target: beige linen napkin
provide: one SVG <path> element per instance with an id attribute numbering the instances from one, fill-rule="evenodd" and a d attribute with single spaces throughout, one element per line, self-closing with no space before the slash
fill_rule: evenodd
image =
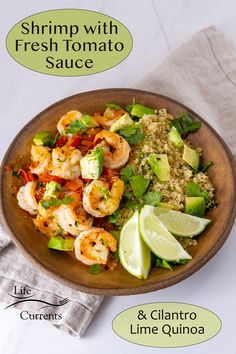
<path id="1" fill-rule="evenodd" d="M 201 31 L 195 35 L 186 43 L 173 52 L 164 62 L 155 69 L 141 82 L 136 87 L 160 93 L 171 97 L 185 104 L 205 118 L 223 137 L 230 147 L 234 154 L 236 154 L 236 58 L 235 54 L 223 36 L 212 27 Z M 36 303 L 26 302 L 15 306 L 19 309 L 25 309 L 29 312 L 56 313 L 61 312 L 62 320 L 50 320 L 50 323 L 76 337 L 81 337 L 94 315 L 102 300 L 102 297 L 84 294 L 68 288 L 38 271 L 22 256 L 11 242 L 8 235 L 2 230 L 0 234 L 0 300 L 10 305 L 14 300 L 9 294 L 13 293 L 14 286 L 29 285 L 35 298 L 51 303 L 57 303 L 67 297 L 70 301 L 61 307 L 48 307 L 38 311 L 39 305 Z"/>
<path id="2" fill-rule="evenodd" d="M 184 104 L 190 108 L 208 121 L 224 139 L 230 148 L 235 158 L 236 156 L 236 53 L 220 31 L 213 26 L 197 33 L 184 44 L 175 50 L 156 68 L 151 72 L 140 82 L 136 86 L 137 88 L 155 92 L 168 96 Z"/>

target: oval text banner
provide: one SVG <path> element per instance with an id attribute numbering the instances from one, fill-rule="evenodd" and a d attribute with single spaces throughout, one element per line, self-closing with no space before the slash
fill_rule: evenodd
<path id="1" fill-rule="evenodd" d="M 171 303 L 165 302 L 163 303 L 152 303 L 139 305 L 128 309 L 120 313 L 114 318 L 112 326 L 116 334 L 127 341 L 146 346 L 169 348 L 188 346 L 200 343 L 210 339 L 216 335 L 221 330 L 221 322 L 218 316 L 212 312 L 204 308 L 195 305 L 180 303 Z"/>
<path id="2" fill-rule="evenodd" d="M 121 23 L 115 19 L 106 15 L 94 11 L 75 9 L 61 9 L 43 12 L 35 14 L 24 19 L 17 23 L 9 32 L 6 40 L 6 44 L 9 54 L 20 64 L 28 68 L 41 73 L 58 76 L 80 76 L 93 74 L 107 70 L 121 63 L 129 54 L 132 48 L 132 36 L 126 27 Z"/>

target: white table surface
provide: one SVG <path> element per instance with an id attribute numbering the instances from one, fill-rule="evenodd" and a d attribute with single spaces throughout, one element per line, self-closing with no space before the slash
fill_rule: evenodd
<path id="1" fill-rule="evenodd" d="M 1 20 L 1 62 L 0 73 L 1 121 L 0 138 L 1 146 L 0 153 L 2 157 L 7 147 L 18 131 L 29 119 L 55 101 L 78 92 L 108 87 L 130 87 L 163 59 L 174 48 L 199 29 L 215 23 L 236 46 L 235 28 L 236 2 L 232 0 L 118 0 L 43 0 L 39 1 L 25 0 L 2 1 L 0 14 Z M 225 245 L 209 263 L 188 279 L 167 289 L 143 295 L 106 298 L 87 331 L 82 339 L 76 339 L 56 329 L 46 322 L 38 321 L 23 321 L 16 310 L 3 310 L 4 305 L 0 305 L 0 354 L 65 353 L 95 353 L 99 354 L 128 352 L 137 354 L 149 352 L 162 353 L 173 353 L 236 354 L 235 319 L 236 295 L 235 266 L 236 230 L 235 226 Z M 133 36 L 134 42 L 133 51 L 125 61 L 116 67 L 106 72 L 86 77 L 65 78 L 42 75 L 20 66 L 10 58 L 5 49 L 5 37 L 10 28 L 21 19 L 34 13 L 51 9 L 66 8 L 82 8 L 103 12 L 119 20 L 128 27 Z M 130 306 L 156 301 L 170 301 L 191 303 L 205 307 L 217 313 L 223 322 L 222 331 L 211 340 L 196 346 L 172 349 L 147 348 L 126 342 L 114 334 L 111 327 L 112 320 L 116 314 Z"/>

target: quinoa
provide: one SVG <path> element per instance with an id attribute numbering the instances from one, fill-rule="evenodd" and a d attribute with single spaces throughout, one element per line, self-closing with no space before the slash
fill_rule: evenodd
<path id="1" fill-rule="evenodd" d="M 129 160 L 127 165 L 132 164 L 138 173 L 142 174 L 146 178 L 150 180 L 148 191 L 157 191 L 161 193 L 162 197 L 162 202 L 171 204 L 173 209 L 177 211 L 184 211 L 184 207 L 186 195 L 186 184 L 189 182 L 197 183 L 202 189 L 208 192 L 208 200 L 205 207 L 210 208 L 215 206 L 214 193 L 214 187 L 206 172 L 195 173 L 192 169 L 183 159 L 183 147 L 179 148 L 175 147 L 168 139 L 168 135 L 171 128 L 171 121 L 176 118 L 168 113 L 166 109 L 160 109 L 156 114 L 150 115 L 144 115 L 140 120 L 141 125 L 144 136 L 144 140 L 140 143 L 132 147 Z M 165 182 L 161 182 L 153 172 L 147 161 L 150 153 L 167 154 L 170 167 L 170 179 Z M 133 210 L 125 206 L 121 208 L 121 217 L 119 221 L 120 227 L 128 217 L 132 215 Z M 189 238 L 179 238 L 185 248 L 196 245 L 196 241 Z M 198 151 L 201 157 L 202 151 L 201 147 L 193 146 L 188 140 L 184 139 L 184 143 Z M 130 192 L 130 187 L 126 187 Z"/>

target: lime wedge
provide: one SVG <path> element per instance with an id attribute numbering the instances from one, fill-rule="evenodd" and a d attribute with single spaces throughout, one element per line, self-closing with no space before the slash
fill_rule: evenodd
<path id="1" fill-rule="evenodd" d="M 168 261 L 175 261 L 177 262 L 184 259 L 190 259 L 192 258 L 184 249 L 181 245 L 162 223 L 154 213 L 154 207 L 146 205 L 141 209 L 140 216 L 139 224 L 141 235 L 142 237 L 153 253 L 159 257 Z"/>
<path id="2" fill-rule="evenodd" d="M 147 279 L 148 275 L 151 265 L 151 254 L 149 249 L 141 237 L 139 231 L 139 213 L 137 210 L 132 216 L 123 226 L 120 234 L 119 245 L 119 254 L 120 260 L 124 268 L 131 274 L 141 279 Z"/>
<path id="3" fill-rule="evenodd" d="M 168 231 L 177 236 L 188 237 L 192 237 L 197 235 L 201 233 L 211 221 L 211 220 L 194 216 L 173 210 L 169 210 L 165 208 L 155 207 L 153 210 L 153 212 L 168 230 Z"/>

